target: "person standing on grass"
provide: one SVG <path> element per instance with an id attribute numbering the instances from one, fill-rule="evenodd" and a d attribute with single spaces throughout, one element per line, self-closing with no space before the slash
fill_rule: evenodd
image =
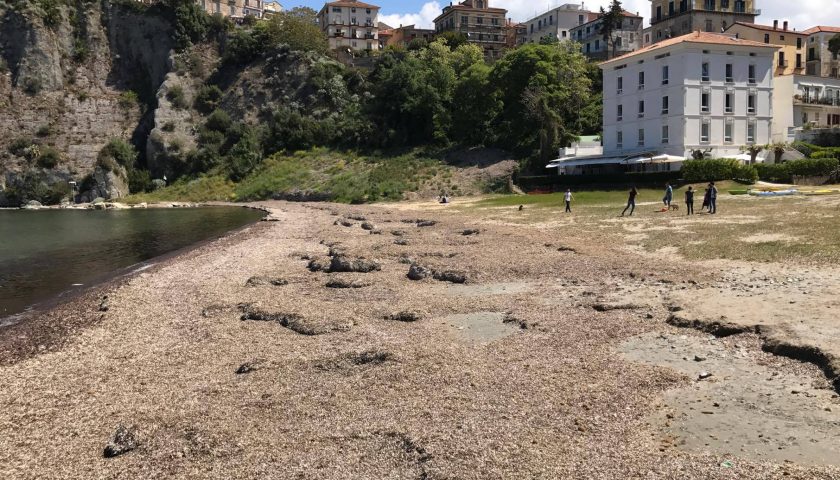
<path id="1" fill-rule="evenodd" d="M 702 207 L 701 205 L 701 212 L 705 209 L 709 207 L 710 203 L 710 189 L 706 187 L 704 194 Z"/>
<path id="2" fill-rule="evenodd" d="M 715 186 L 715 182 L 710 182 L 709 187 L 709 214 L 716 214 L 716 201 L 718 192 Z"/>
<path id="3" fill-rule="evenodd" d="M 694 212 L 694 191 L 692 186 L 689 186 L 685 193 L 685 200 L 687 215 L 692 215 Z"/>
<path id="4" fill-rule="evenodd" d="M 624 216 L 628 208 L 630 208 L 630 216 L 632 216 L 635 209 L 635 200 L 638 192 L 635 186 L 629 192 L 628 201 L 627 205 L 623 211 L 622 210 L 621 216 Z"/>
<path id="5" fill-rule="evenodd" d="M 666 208 L 670 208 L 673 197 L 673 191 L 672 187 L 670 183 L 666 183 L 666 190 L 664 198 L 663 197 L 663 202 Z"/>
<path id="6" fill-rule="evenodd" d="M 564 196 L 565 202 L 565 212 L 567 213 L 571 213 L 571 207 L 570 207 L 572 199 L 572 194 L 570 189 L 567 189 Z"/>

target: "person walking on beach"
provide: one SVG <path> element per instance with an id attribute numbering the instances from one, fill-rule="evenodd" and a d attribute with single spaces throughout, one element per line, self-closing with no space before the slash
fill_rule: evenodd
<path id="1" fill-rule="evenodd" d="M 672 200 L 673 198 L 673 191 L 672 187 L 670 183 L 666 183 L 666 188 L 665 195 L 663 198 L 663 202 L 666 208 L 670 209 Z"/>
<path id="2" fill-rule="evenodd" d="M 627 205 L 623 211 L 622 210 L 621 216 L 624 216 L 628 208 L 630 209 L 630 216 L 632 216 L 635 209 L 635 200 L 638 192 L 635 186 L 629 192 L 628 201 Z"/>
<path id="3" fill-rule="evenodd" d="M 710 182 L 709 187 L 709 214 L 716 214 L 716 201 L 718 192 L 715 186 L 715 182 Z"/>
<path id="4" fill-rule="evenodd" d="M 694 214 L 694 191 L 692 186 L 689 186 L 685 193 L 685 200 L 687 215 L 691 215 Z"/>
<path id="5" fill-rule="evenodd" d="M 572 199 L 572 194 L 570 189 L 567 189 L 564 196 L 565 202 L 565 212 L 567 213 L 571 213 L 571 207 L 570 207 Z"/>

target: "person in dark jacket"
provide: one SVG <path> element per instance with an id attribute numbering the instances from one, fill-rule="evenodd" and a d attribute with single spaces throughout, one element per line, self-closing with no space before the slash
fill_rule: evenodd
<path id="1" fill-rule="evenodd" d="M 716 208 L 717 190 L 714 182 L 710 182 L 709 187 L 709 214 L 716 214 L 717 210 Z"/>
<path id="2" fill-rule="evenodd" d="M 622 210 L 621 216 L 625 216 L 624 215 L 628 208 L 630 208 L 630 215 L 631 217 L 635 209 L 635 200 L 638 192 L 635 186 L 629 192 L 628 201 L 627 205 L 623 211 Z"/>
<path id="3" fill-rule="evenodd" d="M 710 189 L 706 187 L 704 194 L 702 207 L 701 205 L 701 211 L 704 209 L 708 208 L 710 205 Z"/>
<path id="4" fill-rule="evenodd" d="M 685 193 L 685 199 L 687 215 L 692 215 L 694 212 L 694 191 L 692 186 L 689 186 Z"/>

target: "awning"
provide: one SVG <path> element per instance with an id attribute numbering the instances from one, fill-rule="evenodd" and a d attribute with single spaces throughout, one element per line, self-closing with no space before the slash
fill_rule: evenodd
<path id="1" fill-rule="evenodd" d="M 606 165 L 613 164 L 618 165 L 624 163 L 624 157 L 614 157 L 592 156 L 590 157 L 564 157 L 553 161 L 546 165 L 546 168 L 570 167 L 596 165 Z"/>
<path id="2" fill-rule="evenodd" d="M 657 155 L 639 155 L 628 157 L 627 156 L 626 163 L 630 164 L 651 163 L 669 163 L 682 162 L 687 161 L 685 157 L 676 156 L 664 154 L 659 154 Z"/>

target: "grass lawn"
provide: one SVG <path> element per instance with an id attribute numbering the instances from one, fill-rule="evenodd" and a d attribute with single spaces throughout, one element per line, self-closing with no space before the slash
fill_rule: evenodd
<path id="1" fill-rule="evenodd" d="M 718 215 L 704 213 L 686 216 L 682 188 L 674 191 L 674 203 L 680 206 L 679 211 L 661 212 L 664 190 L 640 190 L 634 217 L 618 217 L 626 202 L 626 191 L 573 191 L 572 215 L 564 213 L 563 193 L 523 196 L 497 196 L 454 207 L 467 213 L 502 222 L 517 224 L 541 224 L 549 228 L 556 228 L 559 234 L 584 241 L 607 242 L 661 256 L 664 262 L 676 255 L 695 260 L 724 259 L 783 262 L 788 261 L 840 265 L 840 195 L 808 197 L 801 196 L 766 198 L 729 195 L 727 190 L 746 188 L 733 182 L 719 182 Z M 704 184 L 693 186 L 699 190 L 695 197 L 695 211 L 700 212 Z M 519 204 L 526 206 L 522 212 L 518 211 Z"/>

